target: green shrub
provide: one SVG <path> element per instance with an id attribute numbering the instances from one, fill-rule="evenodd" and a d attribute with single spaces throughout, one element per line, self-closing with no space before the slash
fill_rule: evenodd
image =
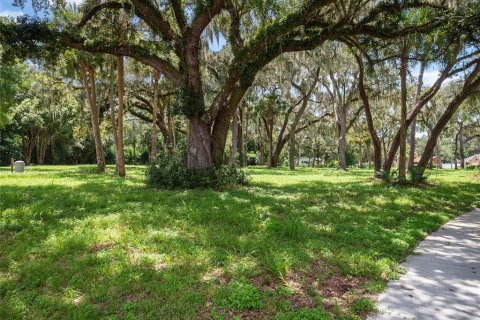
<path id="1" fill-rule="evenodd" d="M 385 183 L 389 185 L 394 184 L 397 182 L 398 182 L 398 170 L 391 170 L 390 172 L 382 171 L 381 174 L 382 179 Z"/>
<path id="2" fill-rule="evenodd" d="M 217 169 L 197 170 L 187 168 L 185 158 L 181 153 L 176 153 L 171 155 L 162 152 L 157 159 L 156 163 L 148 168 L 146 172 L 146 184 L 150 187 L 156 187 L 170 189 L 212 188 L 227 185 L 248 185 L 250 178 L 245 172 L 235 168 L 224 166 Z"/>
<path id="3" fill-rule="evenodd" d="M 233 281 L 228 287 L 223 290 L 217 298 L 215 304 L 221 307 L 226 307 L 232 310 L 236 310 L 240 311 L 249 310 L 262 309 L 264 304 L 259 289 L 248 283 Z"/>
<path id="4" fill-rule="evenodd" d="M 409 173 L 410 179 L 413 184 L 424 183 L 427 181 L 428 177 L 424 174 L 423 174 L 418 166 L 413 166 L 409 171 Z"/>
<path id="5" fill-rule="evenodd" d="M 466 168 L 465 169 L 469 170 L 473 170 L 478 169 L 480 168 L 480 166 L 476 165 L 468 165 L 464 167 Z"/>
<path id="6" fill-rule="evenodd" d="M 339 167 L 339 163 L 338 160 L 334 160 L 329 162 L 326 164 L 326 167 L 331 168 L 337 168 Z"/>

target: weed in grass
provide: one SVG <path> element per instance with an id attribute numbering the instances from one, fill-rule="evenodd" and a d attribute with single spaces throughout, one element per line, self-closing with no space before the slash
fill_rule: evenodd
<path id="1" fill-rule="evenodd" d="M 276 238 L 280 238 L 292 240 L 300 240 L 307 236 L 306 228 L 303 222 L 299 219 L 294 217 L 290 217 L 280 218 L 275 217 L 270 220 L 267 225 L 267 231 L 272 237 Z"/>
<path id="2" fill-rule="evenodd" d="M 259 289 L 250 284 L 245 282 L 233 281 L 230 285 L 220 292 L 216 299 L 216 305 L 222 307 L 226 307 L 234 311 L 239 311 L 260 309 L 263 307 L 264 303 L 260 293 Z"/>
<path id="3" fill-rule="evenodd" d="M 366 297 L 355 300 L 350 307 L 350 310 L 356 315 L 365 315 L 376 310 L 375 303 L 372 299 Z"/>

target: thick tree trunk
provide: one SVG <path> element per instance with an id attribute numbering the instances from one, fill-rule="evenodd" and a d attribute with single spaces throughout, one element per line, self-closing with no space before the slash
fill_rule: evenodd
<path id="1" fill-rule="evenodd" d="M 159 90 L 158 83 L 160 75 L 156 70 L 152 75 L 153 79 L 153 92 L 152 115 L 152 119 L 151 140 L 151 144 L 150 163 L 155 163 L 157 156 L 157 120 L 158 104 L 158 100 Z"/>
<path id="2" fill-rule="evenodd" d="M 211 136 L 212 144 L 211 154 L 215 167 L 222 166 L 224 159 L 224 152 L 229 129 L 232 117 L 244 94 L 246 90 L 241 90 L 236 92 L 230 98 L 226 107 L 221 108 L 218 114 L 215 119 L 212 130 L 212 138 Z"/>
<path id="3" fill-rule="evenodd" d="M 459 139 L 460 155 L 460 167 L 463 169 L 465 169 L 465 159 L 464 144 L 465 140 L 464 139 L 464 125 L 462 120 L 460 123 Z"/>
<path id="4" fill-rule="evenodd" d="M 229 165 L 232 167 L 236 167 L 236 159 L 238 140 L 239 133 L 238 112 L 235 112 L 233 116 L 232 123 L 232 135 L 230 153 Z"/>
<path id="5" fill-rule="evenodd" d="M 95 72 L 92 66 L 81 61 L 80 66 L 82 76 L 82 80 L 84 88 L 87 94 L 87 100 L 90 111 L 91 122 L 95 145 L 97 166 L 98 166 L 98 172 L 101 173 L 105 172 L 106 166 L 105 158 L 99 123 L 99 113 L 96 101 L 96 95 Z"/>
<path id="6" fill-rule="evenodd" d="M 188 119 L 187 148 L 187 167 L 191 169 L 204 170 L 212 169 L 214 166 L 214 162 L 212 156 L 212 151 L 211 147 L 212 143 L 212 137 L 210 131 L 210 126 L 202 120 L 200 116 L 193 116 Z"/>
<path id="7" fill-rule="evenodd" d="M 126 176 L 125 162 L 124 151 L 123 123 L 124 111 L 124 57 L 122 56 L 117 56 L 118 78 L 118 110 L 117 133 L 117 139 L 118 145 L 117 152 L 118 170 L 118 174 L 121 178 Z"/>
<path id="8" fill-rule="evenodd" d="M 407 120 L 407 72 L 408 64 L 407 49 L 406 44 L 404 38 L 401 50 L 401 65 L 400 69 L 401 87 L 401 99 L 400 122 L 400 149 L 398 162 L 399 176 L 399 182 L 406 182 L 406 152 Z"/>

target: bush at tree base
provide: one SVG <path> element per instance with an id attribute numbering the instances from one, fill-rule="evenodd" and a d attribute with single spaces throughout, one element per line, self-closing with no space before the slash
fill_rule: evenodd
<path id="1" fill-rule="evenodd" d="M 236 168 L 225 166 L 204 170 L 191 169 L 187 168 L 185 158 L 183 154 L 178 152 L 171 155 L 164 153 L 160 154 L 155 164 L 149 166 L 146 172 L 146 182 L 147 186 L 168 189 L 182 189 L 205 188 L 213 188 L 228 185 L 248 185 L 250 181 L 249 175 L 245 172 Z"/>

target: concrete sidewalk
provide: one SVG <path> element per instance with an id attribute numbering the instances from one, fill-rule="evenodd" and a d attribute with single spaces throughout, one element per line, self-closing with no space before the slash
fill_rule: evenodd
<path id="1" fill-rule="evenodd" d="M 436 232 L 428 236 L 416 249 L 414 255 L 410 256 L 402 266 L 407 272 L 399 280 L 390 282 L 385 292 L 380 295 L 378 302 L 379 312 L 368 319 L 381 320 L 414 319 L 418 320 L 431 319 L 459 320 L 464 319 L 480 319 L 480 209 L 476 209 L 457 218 L 447 223 Z"/>

